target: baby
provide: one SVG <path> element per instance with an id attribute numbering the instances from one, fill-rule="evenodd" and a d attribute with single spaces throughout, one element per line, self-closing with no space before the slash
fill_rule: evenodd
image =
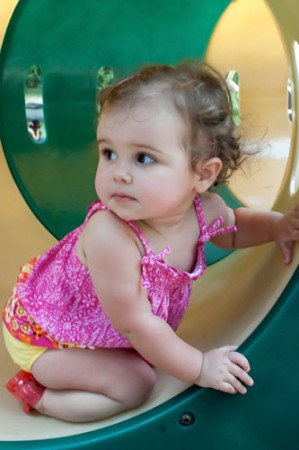
<path id="1" fill-rule="evenodd" d="M 90 208 L 85 222 L 51 249 L 23 266 L 16 285 L 3 313 L 5 343 L 12 358 L 22 370 L 6 384 L 8 389 L 23 404 L 26 412 L 33 408 L 43 414 L 69 421 L 79 422 L 99 420 L 143 404 L 155 385 L 155 367 L 183 381 L 233 394 L 245 394 L 248 386 L 253 386 L 248 360 L 232 344 L 205 352 L 193 347 L 177 336 L 176 331 L 188 306 L 193 282 L 206 271 L 204 245 L 208 240 L 223 248 L 244 248 L 274 241 L 281 250 L 286 264 L 291 261 L 293 244 L 299 238 L 299 206 L 285 215 L 275 212 L 254 211 L 247 208 L 231 209 L 211 188 L 226 181 L 229 175 L 238 168 L 244 157 L 232 118 L 231 103 L 225 82 L 216 71 L 204 64 L 186 63 L 177 66 L 151 65 L 101 93 L 97 137 L 99 160 L 95 183 L 98 199 Z"/>

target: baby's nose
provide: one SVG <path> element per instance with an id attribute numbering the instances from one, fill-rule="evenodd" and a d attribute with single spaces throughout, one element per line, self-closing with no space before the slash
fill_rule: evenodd
<path id="1" fill-rule="evenodd" d="M 133 178 L 131 174 L 127 169 L 123 168 L 120 168 L 116 169 L 113 175 L 113 178 L 115 182 L 120 183 L 130 184 L 132 182 Z"/>

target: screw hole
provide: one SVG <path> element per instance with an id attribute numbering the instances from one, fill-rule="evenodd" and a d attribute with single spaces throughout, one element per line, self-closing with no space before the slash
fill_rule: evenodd
<path id="1" fill-rule="evenodd" d="M 183 413 L 180 418 L 180 424 L 183 426 L 188 426 L 192 425 L 195 421 L 195 415 L 191 412 L 186 412 L 188 413 Z"/>

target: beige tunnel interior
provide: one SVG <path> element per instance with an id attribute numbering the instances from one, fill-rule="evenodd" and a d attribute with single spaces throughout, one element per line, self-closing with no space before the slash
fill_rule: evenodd
<path id="1" fill-rule="evenodd" d="M 262 147 L 261 153 L 231 179 L 230 188 L 244 205 L 260 209 L 275 209 L 286 211 L 298 201 L 298 152 L 297 119 L 295 113 L 292 123 L 288 118 L 287 86 L 289 77 L 293 83 L 293 109 L 297 110 L 297 88 L 299 57 L 299 33 L 295 18 L 299 19 L 299 6 L 296 0 L 278 0 L 238 0 L 232 2 L 218 22 L 208 48 L 206 59 L 225 74 L 229 69 L 237 70 L 240 75 L 240 106 L 243 119 L 242 124 L 249 137 Z M 288 268 L 284 267 L 279 253 L 273 244 L 237 252 L 210 267 L 204 278 L 195 283 L 191 306 L 179 330 L 181 336 L 203 350 L 228 343 L 240 344 L 251 334 L 273 306 L 298 265 L 299 255 L 296 249 L 293 262 Z M 15 281 L 18 268 L 23 262 L 49 248 L 56 241 L 37 220 L 24 201 L 9 171 L 1 148 L 0 161 L 0 296 L 3 306 Z M 70 424 L 36 414 L 24 415 L 19 404 L 4 389 L 5 382 L 18 370 L 7 355 L 1 338 L 0 355 L 1 359 L 0 390 L 0 435 L 2 440 L 31 440 L 73 435 L 100 428 L 122 420 L 158 405 L 187 388 L 184 384 L 164 374 L 158 374 L 158 384 L 151 398 L 143 408 L 100 423 L 79 425 Z M 17 1 L 7 0 L 0 3 L 1 30 L 0 39 L 2 43 L 5 30 Z"/>

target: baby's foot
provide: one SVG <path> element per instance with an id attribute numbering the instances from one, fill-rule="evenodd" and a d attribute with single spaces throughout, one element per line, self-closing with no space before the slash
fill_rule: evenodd
<path id="1" fill-rule="evenodd" d="M 38 383 L 35 379 L 31 373 L 21 370 L 14 377 L 10 379 L 6 385 L 6 389 L 17 399 L 24 404 L 23 410 L 27 415 L 34 406 L 40 399 L 44 393 L 45 387 Z"/>

